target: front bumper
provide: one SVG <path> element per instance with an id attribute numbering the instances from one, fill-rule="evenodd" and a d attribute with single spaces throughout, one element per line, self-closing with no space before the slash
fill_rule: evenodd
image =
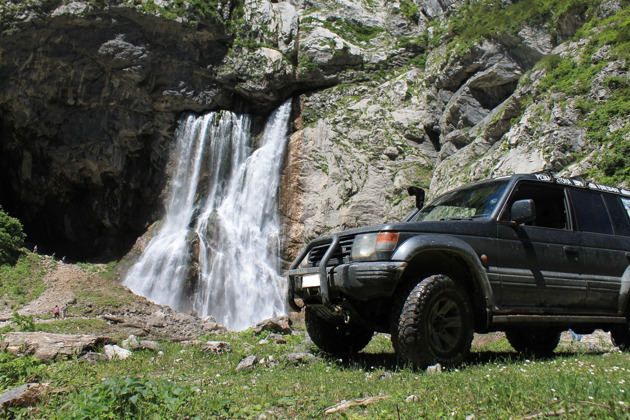
<path id="1" fill-rule="evenodd" d="M 378 297 L 388 297 L 392 295 L 407 265 L 407 262 L 397 262 L 390 261 L 386 262 L 360 262 L 340 265 L 334 268 L 332 280 L 333 288 L 337 289 L 347 295 L 359 300 L 366 300 Z"/>
<path id="2" fill-rule="evenodd" d="M 375 262 L 356 262 L 327 267 L 323 270 L 319 267 L 288 270 L 287 274 L 289 286 L 289 304 L 296 310 L 300 309 L 294 302 L 294 298 L 300 298 L 306 302 L 314 302 L 327 304 L 341 295 L 347 296 L 357 300 L 367 300 L 379 297 L 388 297 L 392 295 L 407 265 L 407 262 L 389 261 Z M 319 281 L 311 281 L 316 275 Z M 323 271 L 325 276 L 319 275 Z"/>

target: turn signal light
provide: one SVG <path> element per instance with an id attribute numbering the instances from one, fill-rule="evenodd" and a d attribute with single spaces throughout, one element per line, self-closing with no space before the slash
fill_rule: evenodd
<path id="1" fill-rule="evenodd" d="M 380 232 L 377 237 L 376 242 L 376 247 L 377 251 L 390 251 L 394 250 L 397 244 L 399 237 L 399 232 Z"/>

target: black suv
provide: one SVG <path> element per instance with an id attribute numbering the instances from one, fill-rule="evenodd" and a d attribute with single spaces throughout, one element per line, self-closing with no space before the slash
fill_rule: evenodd
<path id="1" fill-rule="evenodd" d="M 630 191 L 587 182 L 580 178 L 557 178 L 545 173 L 497 178 L 476 183 L 445 193 L 423 208 L 424 191 L 411 186 L 409 193 L 416 196 L 416 209 L 401 222 L 354 229 L 317 238 L 306 246 L 288 270 L 288 303 L 294 310 L 304 308 L 307 331 L 313 341 L 323 351 L 336 355 L 348 355 L 359 351 L 366 346 L 375 331 L 389 333 L 396 352 L 403 361 L 421 368 L 438 363 L 449 368 L 460 364 L 468 354 L 474 332 L 505 331 L 508 340 L 517 351 L 542 355 L 552 353 L 559 342 L 561 331 L 569 329 L 584 335 L 598 328 L 611 332 L 614 343 L 624 350 L 630 348 L 630 309 L 628 305 L 630 285 Z"/>

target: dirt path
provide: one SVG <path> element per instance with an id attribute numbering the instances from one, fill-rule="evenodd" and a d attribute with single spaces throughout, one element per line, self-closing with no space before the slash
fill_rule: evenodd
<path id="1" fill-rule="evenodd" d="M 50 267 L 54 262 L 47 260 L 48 266 L 43 281 L 48 287 L 41 296 L 25 305 L 17 312 L 22 315 L 30 315 L 37 316 L 45 314 L 52 314 L 54 306 L 57 305 L 61 308 L 65 303 L 72 303 L 76 302 L 76 297 L 73 288 L 79 284 L 87 284 L 90 280 L 90 275 L 76 265 L 59 262 L 56 263 L 56 268 Z"/>

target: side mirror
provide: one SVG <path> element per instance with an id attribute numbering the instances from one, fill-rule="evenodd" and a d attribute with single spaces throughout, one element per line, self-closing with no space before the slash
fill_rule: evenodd
<path id="1" fill-rule="evenodd" d="M 511 220 L 516 223 L 521 224 L 531 222 L 535 220 L 536 216 L 536 210 L 534 201 L 531 199 L 522 199 L 524 200 L 519 200 L 513 203 L 511 207 Z"/>
<path id="2" fill-rule="evenodd" d="M 407 190 L 410 196 L 415 196 L 416 198 L 416 206 L 418 209 L 422 209 L 424 203 L 425 195 L 425 191 L 421 188 L 413 186 L 409 186 Z"/>

